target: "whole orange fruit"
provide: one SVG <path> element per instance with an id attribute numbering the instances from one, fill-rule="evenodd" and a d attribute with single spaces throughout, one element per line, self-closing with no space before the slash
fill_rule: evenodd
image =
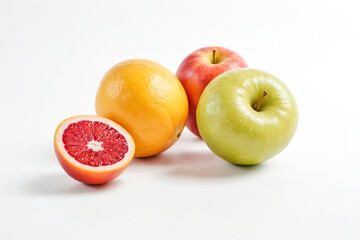
<path id="1" fill-rule="evenodd" d="M 188 112 L 188 102 L 185 90 L 180 82 L 174 74 L 161 65 L 149 60 L 133 59 L 119 63 L 106 72 L 98 88 L 96 99 L 96 113 L 101 116 L 108 118 L 116 122 L 125 128 L 132 136 L 136 145 L 135 157 L 146 157 L 154 155 L 164 151 L 170 147 L 178 140 L 185 125 Z"/>

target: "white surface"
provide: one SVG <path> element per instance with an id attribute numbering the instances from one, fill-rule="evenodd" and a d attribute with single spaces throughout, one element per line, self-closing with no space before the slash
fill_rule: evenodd
<path id="1" fill-rule="evenodd" d="M 359 49 L 360 37 L 358 7 L 354 1 L 194 1 L 33 1 L 0 1 L 0 107 L 1 111 L 0 226 L 2 239 L 291 239 L 360 239 L 359 221 L 360 209 L 360 158 L 358 152 L 360 140 L 359 85 Z M 174 72 L 184 57 L 195 49 L 210 45 L 219 45 L 235 50 L 245 58 L 250 66 L 270 72 L 284 81 L 296 97 L 300 113 L 298 130 L 292 142 L 282 153 L 263 164 L 253 167 L 237 167 L 219 159 L 186 130 L 178 143 L 161 155 L 145 160 L 134 160 L 126 172 L 115 181 L 105 186 L 91 187 L 78 183 L 67 176 L 58 163 L 53 151 L 53 134 L 58 123 L 69 116 L 81 114 L 94 114 L 94 100 L 97 87 L 104 72 L 117 62 L 131 58 L 143 58 L 157 61 Z"/>

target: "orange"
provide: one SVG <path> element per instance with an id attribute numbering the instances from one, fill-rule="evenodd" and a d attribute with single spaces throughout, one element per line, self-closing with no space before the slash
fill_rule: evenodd
<path id="1" fill-rule="evenodd" d="M 66 119 L 60 123 L 55 132 L 54 141 L 54 146 L 56 155 L 60 164 L 68 175 L 81 182 L 88 184 L 102 184 L 111 181 L 121 174 L 127 167 L 131 161 L 134 155 L 135 147 L 134 141 L 128 132 L 118 124 L 108 119 L 102 117 L 85 115 L 83 116 L 76 116 Z"/>
<path id="2" fill-rule="evenodd" d="M 132 136 L 136 145 L 135 157 L 146 157 L 154 155 L 164 151 L 173 145 L 180 136 L 185 125 L 188 112 L 188 102 L 185 90 L 176 76 L 160 64 L 147 60 L 133 59 L 119 63 L 106 72 L 98 88 L 96 99 L 96 113 L 101 116 L 108 118 L 116 122 L 125 128 Z"/>

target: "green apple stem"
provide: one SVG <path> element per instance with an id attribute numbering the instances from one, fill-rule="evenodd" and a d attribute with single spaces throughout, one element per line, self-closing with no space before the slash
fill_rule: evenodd
<path id="1" fill-rule="evenodd" d="M 259 98 L 257 102 L 254 106 L 254 109 L 257 111 L 261 110 L 260 109 L 261 104 L 264 98 L 268 93 L 269 92 L 265 91 L 263 93 Z"/>
<path id="2" fill-rule="evenodd" d="M 215 57 L 216 53 L 216 50 L 213 50 L 213 62 L 211 63 L 216 64 L 216 55 Z"/>

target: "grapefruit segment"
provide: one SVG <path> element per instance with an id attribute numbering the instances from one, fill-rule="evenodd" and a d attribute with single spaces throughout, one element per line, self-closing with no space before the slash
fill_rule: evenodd
<path id="1" fill-rule="evenodd" d="M 116 123 L 106 118 L 95 116 L 77 116 L 66 119 L 60 123 L 55 133 L 54 140 L 54 144 L 55 152 L 60 164 L 68 175 L 81 182 L 88 184 L 100 184 L 108 182 L 114 179 L 122 173 L 127 167 L 133 158 L 135 150 L 135 145 L 131 136 L 126 130 Z"/>

